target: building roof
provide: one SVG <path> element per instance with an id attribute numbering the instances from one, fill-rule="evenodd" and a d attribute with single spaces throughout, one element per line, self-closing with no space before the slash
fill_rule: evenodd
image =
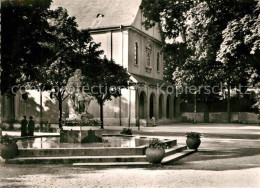
<path id="1" fill-rule="evenodd" d="M 97 29 L 114 27 L 123 26 L 129 26 L 133 24 L 139 9 L 142 0 L 53 0 L 51 7 L 51 9 L 55 9 L 59 7 L 63 7 L 63 8 L 67 9 L 70 16 L 75 16 L 80 29 Z"/>
<path id="2" fill-rule="evenodd" d="M 168 86 L 171 86 L 171 84 L 163 80 L 161 80 L 153 78 L 140 75 L 134 74 L 135 73 L 131 73 L 130 72 L 131 76 L 130 78 L 132 82 L 136 84 L 141 84 L 142 86 L 142 84 L 156 87 L 158 86 L 162 86 L 162 88 L 164 88 Z"/>

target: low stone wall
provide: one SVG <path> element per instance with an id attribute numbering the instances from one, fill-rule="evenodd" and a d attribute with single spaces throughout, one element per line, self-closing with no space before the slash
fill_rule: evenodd
<path id="1" fill-rule="evenodd" d="M 244 112 L 232 112 L 231 115 L 231 123 L 257 123 L 259 122 L 258 117 L 258 115 L 254 113 Z M 209 123 L 228 123 L 228 113 L 226 112 L 211 112 L 213 113 L 209 113 Z M 184 112 L 181 114 L 181 118 L 180 118 L 182 122 L 193 122 L 194 117 L 194 113 L 190 112 Z M 198 123 L 202 123 L 205 122 L 204 119 L 204 113 L 196 113 L 196 120 Z"/>
<path id="2" fill-rule="evenodd" d="M 199 122 L 204 122 L 204 113 L 197 113 L 195 114 L 191 112 L 183 112 L 181 115 L 181 121 L 184 122 L 194 122 L 194 115 L 196 115 L 196 122 L 201 123 Z"/>
<path id="3" fill-rule="evenodd" d="M 243 112 L 239 112 L 238 115 L 238 122 L 241 123 L 257 123 L 259 122 L 258 115 L 254 113 Z"/>
<path id="4" fill-rule="evenodd" d="M 222 112 L 216 112 L 214 113 L 209 113 L 209 122 L 212 123 L 228 123 L 228 113 Z"/>

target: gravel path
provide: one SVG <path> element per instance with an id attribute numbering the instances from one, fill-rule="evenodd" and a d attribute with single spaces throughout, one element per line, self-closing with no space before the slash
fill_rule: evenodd
<path id="1" fill-rule="evenodd" d="M 129 169 L 114 169 L 98 170 L 96 169 L 92 171 L 82 169 L 78 170 L 67 171 L 60 174 L 47 174 L 27 175 L 23 175 L 16 178 L 7 178 L 1 181 L 7 186 L 14 187 L 54 187 L 260 187 L 260 168 L 256 168 L 252 169 L 247 169 L 238 171 L 234 170 L 226 171 L 212 171 L 190 170 L 173 170 Z"/>
<path id="2" fill-rule="evenodd" d="M 260 126 L 237 126 L 239 128 L 223 126 L 213 127 L 208 127 L 196 125 L 196 131 L 204 134 L 201 145 L 198 152 L 174 163 L 172 165 L 147 168 L 103 168 L 75 167 L 68 165 L 9 165 L 5 164 L 0 159 L 0 187 L 74 187 L 168 187 L 228 187 L 226 188 L 235 187 L 243 188 L 252 187 L 260 187 Z M 175 127 L 162 127 L 159 134 L 157 130 L 160 127 L 146 129 L 145 132 L 149 131 L 156 135 L 177 138 L 178 143 L 185 144 L 185 137 L 179 135 L 185 135 L 186 131 L 194 130 L 194 126 L 188 126 L 179 128 Z"/>

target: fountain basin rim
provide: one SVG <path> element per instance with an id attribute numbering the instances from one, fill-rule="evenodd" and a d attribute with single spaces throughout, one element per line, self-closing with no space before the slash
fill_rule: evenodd
<path id="1" fill-rule="evenodd" d="M 63 130 L 71 130 L 75 131 L 86 130 L 91 130 L 89 129 L 94 130 L 101 130 L 99 131 L 103 130 L 99 128 L 101 127 L 95 126 L 63 126 Z"/>
<path id="2" fill-rule="evenodd" d="M 95 150 L 100 149 L 98 150 L 105 149 L 115 149 L 119 150 L 130 149 L 144 149 L 148 147 L 144 145 L 141 146 L 133 147 L 92 147 L 76 148 L 22 148 L 20 149 L 19 147 L 19 150 L 28 150 L 32 151 L 35 150 L 39 151 L 50 150 L 70 150 L 68 149 L 75 150 L 80 150 L 91 149 Z"/>

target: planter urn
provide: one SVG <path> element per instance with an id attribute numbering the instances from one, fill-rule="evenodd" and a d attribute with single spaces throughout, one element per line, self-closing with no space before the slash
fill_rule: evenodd
<path id="1" fill-rule="evenodd" d="M 18 154 L 18 147 L 16 143 L 15 144 L 1 145 L 1 157 L 4 159 L 11 159 L 15 158 Z"/>
<path id="2" fill-rule="evenodd" d="M 197 151 L 197 149 L 201 143 L 201 142 L 200 138 L 187 138 L 186 143 L 189 149 L 196 149 Z"/>
<path id="3" fill-rule="evenodd" d="M 165 155 L 165 150 L 162 148 L 147 148 L 146 151 L 146 156 L 149 162 L 152 163 L 159 164 L 161 162 Z"/>

